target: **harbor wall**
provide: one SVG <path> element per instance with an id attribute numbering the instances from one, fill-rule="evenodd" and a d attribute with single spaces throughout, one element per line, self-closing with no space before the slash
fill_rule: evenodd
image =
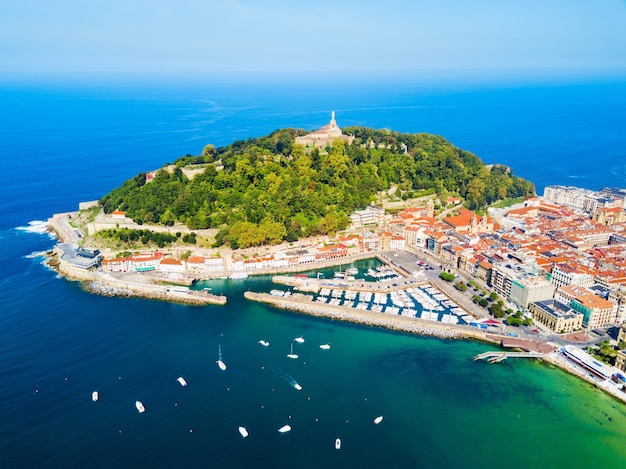
<path id="1" fill-rule="evenodd" d="M 226 296 L 219 296 L 201 291 L 190 291 L 186 292 L 176 291 L 170 286 L 135 282 L 118 278 L 111 275 L 93 270 L 82 269 L 60 258 L 63 253 L 60 248 L 55 247 L 48 257 L 47 265 L 61 274 L 70 279 L 83 282 L 83 287 L 93 293 L 109 296 L 138 296 L 144 298 L 180 303 L 190 305 L 224 305 L 227 301 Z"/>
<path id="2" fill-rule="evenodd" d="M 475 339 L 495 344 L 499 342 L 486 337 L 486 333 L 474 328 L 457 326 L 438 322 L 424 320 L 417 318 L 361 310 L 343 306 L 333 306 L 313 302 L 311 296 L 300 294 L 293 294 L 288 297 L 277 297 L 264 293 L 257 293 L 248 291 L 244 293 L 244 297 L 249 300 L 266 303 L 279 308 L 309 315 L 376 327 L 384 328 L 401 332 L 445 338 L 456 339 Z"/>

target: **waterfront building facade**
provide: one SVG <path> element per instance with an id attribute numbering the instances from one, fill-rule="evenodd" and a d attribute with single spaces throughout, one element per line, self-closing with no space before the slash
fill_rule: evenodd
<path id="1" fill-rule="evenodd" d="M 534 275 L 523 275 L 511 280 L 511 287 L 509 301 L 517 305 L 522 308 L 527 308 L 530 303 L 550 299 L 554 297 L 554 286 L 542 276 Z"/>
<path id="2" fill-rule="evenodd" d="M 184 273 L 186 269 L 186 266 L 184 262 L 180 260 L 172 258 L 162 258 L 158 264 L 158 270 L 162 272 L 171 273 Z"/>
<path id="3" fill-rule="evenodd" d="M 608 207 L 624 207 L 624 197 L 620 189 L 604 189 L 598 192 L 571 186 L 552 185 L 545 188 L 543 197 L 552 202 L 561 205 L 565 205 L 588 213 L 592 213 L 601 208 Z"/>
<path id="4" fill-rule="evenodd" d="M 529 304 L 529 310 L 532 314 L 533 320 L 542 325 L 557 333 L 570 333 L 582 329 L 583 323 L 583 314 L 578 312 L 571 308 L 553 299 L 533 302 Z"/>
<path id="5" fill-rule="evenodd" d="M 562 303 L 583 314 L 583 325 L 589 329 L 600 328 L 615 323 L 617 307 L 614 303 L 595 294 L 588 289 L 574 285 L 570 285 L 559 288 L 555 293 L 555 300 Z"/>

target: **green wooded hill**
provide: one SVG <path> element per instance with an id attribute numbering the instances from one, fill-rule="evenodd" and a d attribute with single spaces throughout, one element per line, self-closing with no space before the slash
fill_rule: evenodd
<path id="1" fill-rule="evenodd" d="M 504 166 L 487 167 L 472 153 L 459 149 L 441 137 L 424 133 L 410 134 L 359 127 L 344 128 L 344 133 L 356 136 L 351 145 L 337 139 L 326 151 L 310 150 L 294 143 L 296 136 L 305 134 L 303 130 L 281 129 L 263 137 L 239 141 L 216 149 L 208 144 L 199 156 L 188 155 L 175 161 L 173 166 L 163 166 L 148 183 L 146 173 L 141 173 L 103 197 L 101 201 L 106 213 L 122 209 L 138 223 L 172 225 L 178 221 L 193 229 L 219 228 L 216 245 L 227 243 L 234 248 L 293 241 L 302 237 L 333 232 L 347 227 L 349 214 L 370 204 L 378 192 L 395 186 L 402 198 L 410 198 L 427 190 L 441 195 L 458 194 L 470 209 L 481 208 L 503 198 L 534 195 L 534 186 L 529 181 L 516 177 Z"/>

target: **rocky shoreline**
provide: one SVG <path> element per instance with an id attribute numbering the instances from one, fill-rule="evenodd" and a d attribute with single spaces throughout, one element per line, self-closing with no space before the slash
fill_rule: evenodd
<path id="1" fill-rule="evenodd" d="M 223 305 L 227 303 L 226 296 L 213 294 L 203 291 L 196 291 L 185 289 L 177 289 L 171 286 L 148 283 L 144 283 L 116 277 L 114 275 L 101 272 L 81 269 L 61 259 L 62 252 L 56 247 L 52 251 L 48 252 L 46 264 L 61 275 L 69 279 L 81 282 L 83 288 L 90 293 L 107 296 L 137 297 L 197 306 L 214 305 Z"/>

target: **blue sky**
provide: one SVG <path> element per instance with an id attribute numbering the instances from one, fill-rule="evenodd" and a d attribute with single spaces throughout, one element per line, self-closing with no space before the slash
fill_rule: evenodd
<path id="1" fill-rule="evenodd" d="M 626 2 L 615 0 L 388 0 L 301 1 L 292 0 L 7 0 L 3 5 L 0 19 L 0 75 L 127 74 L 225 74 L 303 72 L 331 74 L 359 73 L 402 74 L 423 76 L 481 74 L 545 76 L 626 76 Z"/>

